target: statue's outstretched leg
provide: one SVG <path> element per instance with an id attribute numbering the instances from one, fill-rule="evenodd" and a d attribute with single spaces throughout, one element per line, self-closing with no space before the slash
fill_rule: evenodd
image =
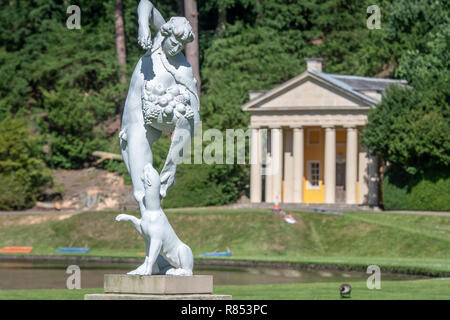
<path id="1" fill-rule="evenodd" d="M 126 159 L 126 165 L 129 170 L 133 185 L 133 193 L 135 198 L 138 203 L 141 214 L 145 209 L 143 201 L 145 193 L 144 184 L 142 180 L 145 165 L 152 164 L 153 159 L 151 147 L 153 142 L 157 141 L 161 134 L 161 132 L 149 126 L 147 128 L 134 125 L 127 129 L 127 137 L 128 139 L 126 148 L 121 150 L 124 155 L 125 153 L 124 160 Z"/>
<path id="2" fill-rule="evenodd" d="M 181 117 L 178 121 L 174 131 L 172 135 L 172 140 L 170 148 L 163 168 L 160 175 L 161 179 L 160 195 L 163 199 L 165 197 L 168 189 L 173 185 L 177 166 L 183 158 L 185 152 L 189 151 L 191 141 L 191 137 L 194 135 L 194 120 L 187 120 Z"/>
<path id="3" fill-rule="evenodd" d="M 116 220 L 117 222 L 124 221 L 128 221 L 132 223 L 132 224 L 139 233 L 139 234 L 143 235 L 140 224 L 141 222 L 141 220 L 134 216 L 126 214 L 120 214 L 116 216 Z"/>
<path id="4" fill-rule="evenodd" d="M 134 196 L 139 205 L 141 213 L 145 210 L 143 203 L 144 191 L 144 184 L 142 181 L 143 169 L 145 165 L 153 162 L 151 147 L 153 143 L 159 139 L 161 131 L 149 126 L 145 126 L 142 111 L 142 89 L 145 83 L 144 74 L 150 72 L 151 63 L 149 63 L 149 58 L 143 57 L 138 62 L 132 76 L 126 100 L 123 114 L 121 131 L 119 135 L 121 148 L 123 159 L 132 179 Z"/>

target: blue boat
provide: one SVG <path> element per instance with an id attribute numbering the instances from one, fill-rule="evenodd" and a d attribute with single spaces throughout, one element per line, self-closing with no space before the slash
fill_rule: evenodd
<path id="1" fill-rule="evenodd" d="M 231 250 L 226 252 L 216 252 L 206 253 L 200 254 L 200 256 L 207 257 L 224 257 L 231 256 L 232 254 Z"/>
<path id="2" fill-rule="evenodd" d="M 63 248 L 56 250 L 56 253 L 86 253 L 91 249 L 89 248 L 78 248 L 75 247 L 71 248 Z"/>

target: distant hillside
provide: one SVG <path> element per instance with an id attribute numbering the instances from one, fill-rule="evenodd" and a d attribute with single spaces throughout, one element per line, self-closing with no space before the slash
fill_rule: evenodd
<path id="1" fill-rule="evenodd" d="M 216 210 L 199 210 L 197 211 L 171 211 L 167 213 L 170 221 L 180 238 L 192 248 L 195 256 L 203 252 L 225 251 L 228 246 L 233 252 L 232 259 L 237 259 L 310 262 L 355 265 L 368 265 L 374 263 L 379 263 L 384 266 L 400 266 L 414 269 L 443 270 L 450 272 L 450 262 L 448 252 L 450 245 L 450 217 L 442 216 L 435 216 L 371 213 L 349 213 L 341 216 L 312 213 L 292 213 L 298 224 L 288 224 L 278 215 L 264 210 Z M 116 213 L 108 212 L 89 212 L 70 216 L 62 216 L 63 220 L 57 220 L 60 215 L 0 215 L 0 246 L 13 245 L 29 245 L 34 246 L 33 254 L 54 254 L 56 249 L 69 246 L 78 247 L 87 246 L 91 248 L 89 255 L 100 256 L 129 256 L 138 257 L 137 253 L 144 251 L 144 243 L 131 224 L 114 222 Z"/>

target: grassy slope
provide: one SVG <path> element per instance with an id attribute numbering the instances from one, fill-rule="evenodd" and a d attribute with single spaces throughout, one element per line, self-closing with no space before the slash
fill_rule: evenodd
<path id="1" fill-rule="evenodd" d="M 233 252 L 233 259 L 244 259 L 367 266 L 369 264 L 377 264 L 383 267 L 417 270 L 450 272 L 450 217 L 440 216 L 408 215 L 397 215 L 378 213 L 349 213 L 342 216 L 295 212 L 293 215 L 299 223 L 294 225 L 287 224 L 280 216 L 263 210 L 216 210 L 212 211 L 171 211 L 166 214 L 180 238 L 191 246 L 195 255 L 214 250 L 224 250 L 229 246 Z M 88 255 L 101 256 L 130 256 L 137 257 L 136 253 L 144 250 L 142 240 L 130 223 L 114 223 L 115 212 L 88 212 L 60 221 L 48 221 L 36 224 L 16 224 L 22 217 L 11 215 L 0 215 L 0 246 L 11 245 L 34 245 L 33 254 L 54 254 L 56 248 L 69 246 L 78 247 L 89 246 L 91 250 Z"/>
<path id="2" fill-rule="evenodd" d="M 299 284 L 269 285 L 225 286 L 217 286 L 213 289 L 215 294 L 231 294 L 234 300 L 251 300 L 280 299 L 301 300 L 306 299 L 310 300 L 317 299 L 340 299 L 338 289 L 341 283 L 301 283 Z M 370 300 L 389 299 L 393 300 L 402 299 L 450 299 L 450 278 L 442 278 L 440 279 L 434 279 L 407 281 L 382 281 L 380 290 L 368 290 L 364 281 L 352 282 L 352 292 L 351 299 L 365 299 Z M 50 300 L 59 299 L 63 300 L 78 299 L 83 299 L 85 293 L 101 293 L 103 289 L 83 289 L 79 290 L 10 290 L 0 291 L 0 300 L 7 299 L 24 299 L 31 300 L 35 299 Z"/>

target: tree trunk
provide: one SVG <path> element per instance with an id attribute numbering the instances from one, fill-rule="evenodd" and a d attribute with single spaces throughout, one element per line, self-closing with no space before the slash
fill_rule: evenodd
<path id="1" fill-rule="evenodd" d="M 262 7 L 261 0 L 256 0 L 256 9 L 257 11 L 256 20 L 259 20 L 261 18 L 262 14 Z"/>
<path id="2" fill-rule="evenodd" d="M 225 26 L 227 14 L 227 10 L 226 6 L 218 4 L 218 21 L 215 33 L 215 36 L 218 37 L 222 36 L 222 35 L 225 30 Z"/>
<path id="3" fill-rule="evenodd" d="M 195 77 L 197 81 L 197 89 L 200 95 L 200 90 L 201 84 L 199 66 L 199 58 L 198 35 L 198 17 L 197 4 L 196 0 L 184 0 L 185 16 L 191 25 L 195 36 L 195 40 L 191 42 L 186 45 L 186 57 L 188 61 L 192 67 Z"/>
<path id="4" fill-rule="evenodd" d="M 186 15 L 184 13 L 184 0 L 177 0 L 177 7 L 178 11 L 177 12 L 179 16 L 182 16 Z"/>
<path id="5" fill-rule="evenodd" d="M 123 11 L 122 0 L 115 0 L 115 37 L 117 57 L 120 68 L 120 83 L 127 83 L 126 72 L 126 56 L 125 37 L 124 26 Z"/>

